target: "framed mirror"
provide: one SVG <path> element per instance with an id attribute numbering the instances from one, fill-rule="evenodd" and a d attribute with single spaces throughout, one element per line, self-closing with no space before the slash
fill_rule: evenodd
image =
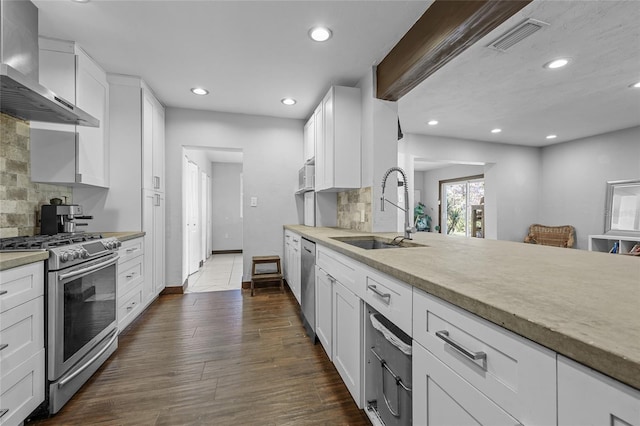
<path id="1" fill-rule="evenodd" d="M 616 181 L 607 182 L 607 187 L 605 211 L 605 234 L 632 235 L 640 235 L 640 179 L 636 180 Z"/>

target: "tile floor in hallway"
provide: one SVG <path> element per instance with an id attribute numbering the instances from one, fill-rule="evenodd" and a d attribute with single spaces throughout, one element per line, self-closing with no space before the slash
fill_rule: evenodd
<path id="1" fill-rule="evenodd" d="M 243 258 L 241 253 L 236 254 L 217 254 L 211 255 L 201 268 L 196 272 L 190 275 L 188 279 L 188 286 L 185 292 L 190 293 L 231 290 L 240 289 L 242 284 L 243 266 Z"/>

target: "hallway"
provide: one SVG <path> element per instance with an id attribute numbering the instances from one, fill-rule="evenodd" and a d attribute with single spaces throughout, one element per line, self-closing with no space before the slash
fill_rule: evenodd
<path id="1" fill-rule="evenodd" d="M 188 277 L 188 286 L 185 293 L 194 293 L 229 290 L 237 290 L 241 288 L 243 271 L 243 258 L 242 253 L 235 253 L 231 254 L 213 254 L 209 258 L 199 270 Z"/>

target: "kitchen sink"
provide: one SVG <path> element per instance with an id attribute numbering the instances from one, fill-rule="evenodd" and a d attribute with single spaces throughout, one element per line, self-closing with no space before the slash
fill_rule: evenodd
<path id="1" fill-rule="evenodd" d="M 374 236 L 352 236 L 350 237 L 331 237 L 332 239 L 357 247 L 368 250 L 400 248 L 428 247 L 424 245 L 405 240 L 399 242 L 399 238 L 394 242 L 389 238 Z"/>

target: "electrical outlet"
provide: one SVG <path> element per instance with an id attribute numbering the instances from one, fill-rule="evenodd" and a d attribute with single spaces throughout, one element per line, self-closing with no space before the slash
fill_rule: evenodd
<path id="1" fill-rule="evenodd" d="M 360 218 L 360 222 L 365 222 L 365 211 L 363 210 L 360 211 L 361 215 Z"/>
<path id="2" fill-rule="evenodd" d="M 257 207 L 258 203 L 258 198 L 256 197 L 251 197 L 250 200 L 250 206 L 253 207 Z"/>

